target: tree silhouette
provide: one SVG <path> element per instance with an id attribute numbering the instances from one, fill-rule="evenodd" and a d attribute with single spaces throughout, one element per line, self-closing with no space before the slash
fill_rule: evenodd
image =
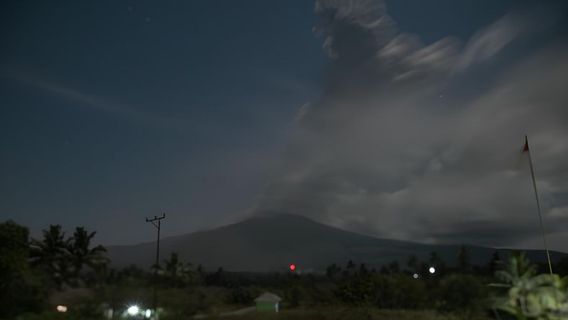
<path id="1" fill-rule="evenodd" d="M 11 221 L 0 223 L 0 319 L 15 319 L 16 315 L 24 312 L 37 311 L 45 299 L 43 295 L 42 289 L 28 263 L 29 250 L 28 229 Z"/>
<path id="2" fill-rule="evenodd" d="M 326 270 L 326 275 L 329 279 L 333 280 L 337 277 L 335 276 L 341 272 L 341 268 L 336 265 L 334 262 L 333 264 L 327 267 Z"/>
<path id="3" fill-rule="evenodd" d="M 62 230 L 60 225 L 50 225 L 49 229 L 43 231 L 43 237 L 41 241 L 39 240 L 33 239 L 31 243 L 30 253 L 32 266 L 42 270 L 52 284 L 59 289 L 60 289 L 69 274 L 69 259 L 68 242 L 65 238 L 65 234 Z"/>
<path id="4" fill-rule="evenodd" d="M 93 270 L 97 270 L 107 264 L 107 260 L 104 254 L 106 250 L 103 246 L 99 245 L 91 247 L 91 242 L 97 232 L 89 232 L 83 227 L 77 227 L 73 235 L 67 243 L 67 246 L 72 267 L 72 275 L 77 279 L 79 279 L 84 268 L 86 266 Z"/>
<path id="5" fill-rule="evenodd" d="M 411 255 L 410 257 L 409 255 L 406 265 L 407 267 L 409 272 L 414 273 L 418 271 L 418 261 L 415 255 Z"/>
<path id="6" fill-rule="evenodd" d="M 469 272 L 469 271 L 471 267 L 469 257 L 469 253 L 466 246 L 462 245 L 459 250 L 457 256 L 457 266 L 459 271 L 464 273 Z"/>
<path id="7" fill-rule="evenodd" d="M 493 253 L 491 260 L 489 262 L 487 267 L 490 275 L 494 275 L 496 271 L 500 269 L 502 265 L 503 264 L 501 259 L 497 250 Z"/>
<path id="8" fill-rule="evenodd" d="M 445 270 L 445 264 L 444 262 L 439 255 L 435 252 L 431 252 L 429 261 L 431 266 L 434 266 L 436 269 L 438 273 L 446 271 Z"/>
<path id="9" fill-rule="evenodd" d="M 388 268 L 389 272 L 395 274 L 400 272 L 400 267 L 398 261 L 394 260 L 396 261 L 392 261 L 388 266 Z"/>
<path id="10" fill-rule="evenodd" d="M 179 274 L 183 268 L 183 264 L 179 261 L 178 254 L 176 253 L 171 253 L 170 257 L 169 259 L 165 259 L 164 261 L 165 267 L 164 265 L 166 275 L 170 276 L 168 277 L 176 278 Z"/>
<path id="11" fill-rule="evenodd" d="M 359 271 L 359 275 L 364 276 L 368 274 L 369 272 L 365 264 L 366 263 L 362 263 L 360 266 Z"/>
<path id="12" fill-rule="evenodd" d="M 164 274 L 168 281 L 174 285 L 179 286 L 188 283 L 192 281 L 194 277 L 194 273 L 191 267 L 190 263 L 185 264 L 179 260 L 178 254 L 174 252 L 175 253 L 171 253 L 170 258 L 164 260 Z"/>
<path id="13" fill-rule="evenodd" d="M 563 257 L 557 262 L 554 268 L 555 272 L 560 275 L 563 276 L 568 276 L 568 257 Z"/>
<path id="14" fill-rule="evenodd" d="M 355 274 L 356 270 L 356 264 L 351 260 L 349 260 L 343 272 L 343 276 L 345 277 L 352 276 Z"/>

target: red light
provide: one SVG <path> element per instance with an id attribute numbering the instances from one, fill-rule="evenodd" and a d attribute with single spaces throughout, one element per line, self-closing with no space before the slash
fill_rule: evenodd
<path id="1" fill-rule="evenodd" d="M 294 264 L 290 264 L 289 267 L 290 271 L 295 271 L 296 267 L 296 265 Z"/>

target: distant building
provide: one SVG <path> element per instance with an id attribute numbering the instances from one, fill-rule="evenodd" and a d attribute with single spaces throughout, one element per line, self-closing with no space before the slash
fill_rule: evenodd
<path id="1" fill-rule="evenodd" d="M 265 292 L 254 300 L 256 304 L 256 310 L 260 312 L 279 312 L 279 304 L 282 299 L 278 296 L 274 294 L 267 292 Z"/>

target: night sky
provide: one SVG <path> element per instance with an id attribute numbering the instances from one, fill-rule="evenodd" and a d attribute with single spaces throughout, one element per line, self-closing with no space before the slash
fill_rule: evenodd
<path id="1" fill-rule="evenodd" d="M 98 232 L 97 240 L 105 244 L 127 244 L 153 240 L 154 230 L 143 218 L 167 212 L 162 234 L 173 235 L 219 226 L 253 215 L 281 212 L 304 215 L 324 223 L 375 236 L 433 243 L 469 243 L 481 245 L 540 248 L 538 223 L 526 160 L 520 154 L 525 134 L 529 134 L 546 223 L 553 249 L 568 251 L 568 17 L 568 4 L 564 1 L 446 0 L 182 1 L 13 1 L 0 3 L 0 220 L 12 219 L 31 228 L 33 236 L 50 224 L 61 224 L 68 230 L 80 224 Z"/>

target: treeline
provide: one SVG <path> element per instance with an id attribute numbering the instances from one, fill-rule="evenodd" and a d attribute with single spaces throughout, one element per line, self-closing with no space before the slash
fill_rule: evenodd
<path id="1" fill-rule="evenodd" d="M 162 320 L 187 318 L 199 313 L 214 313 L 220 310 L 232 310 L 253 305 L 255 298 L 266 290 L 283 297 L 282 310 L 297 309 L 321 310 L 331 307 L 384 309 L 433 310 L 442 313 L 450 313 L 465 319 L 482 318 L 494 318 L 496 312 L 519 316 L 531 315 L 521 319 L 541 319 L 538 315 L 547 314 L 542 319 L 561 319 L 566 316 L 558 311 L 562 307 L 568 308 L 568 280 L 559 277 L 568 274 L 568 259 L 564 258 L 553 266 L 558 275 L 537 275 L 542 266 L 532 264 L 519 252 L 504 260 L 497 251 L 483 266 L 471 265 L 467 248 L 463 245 L 457 252 L 456 265 L 447 265 L 435 251 L 424 261 L 410 255 L 403 264 L 395 261 L 378 268 L 370 268 L 363 262 L 346 261 L 342 264 L 330 264 L 323 273 L 261 273 L 229 272 L 220 268 L 213 271 L 180 259 L 175 252 L 150 269 L 143 269 L 133 266 L 117 270 L 109 268 L 104 247 L 92 245 L 95 233 L 78 226 L 68 237 L 60 226 L 54 225 L 43 231 L 41 239 L 30 239 L 26 228 L 9 221 L 0 224 L 0 319 L 42 319 L 41 314 L 55 314 L 51 297 L 74 288 L 88 289 L 89 295 L 79 300 L 69 300 L 69 312 L 57 315 L 59 319 L 101 319 L 104 312 L 118 318 L 133 300 L 145 309 L 152 306 L 152 288 L 156 284 Z M 558 314 L 557 318 L 549 316 Z"/>
<path id="2" fill-rule="evenodd" d="M 370 268 L 364 263 L 349 261 L 342 265 L 334 264 L 327 267 L 325 273 L 256 273 L 228 272 L 220 268 L 215 271 L 204 271 L 202 267 L 181 262 L 175 253 L 163 261 L 158 268 L 158 284 L 164 298 L 160 304 L 169 311 L 165 318 L 172 319 L 190 316 L 199 313 L 210 313 L 230 306 L 234 309 L 252 305 L 254 299 L 264 291 L 270 291 L 284 298 L 282 309 L 319 309 L 334 306 L 357 309 L 361 308 L 423 310 L 435 310 L 441 313 L 449 313 L 465 319 L 493 319 L 497 313 L 506 320 L 505 311 L 516 312 L 515 305 L 508 305 L 511 301 L 526 304 L 523 300 L 516 296 L 509 300 L 505 299 L 509 293 L 530 296 L 546 296 L 545 300 L 552 301 L 558 305 L 568 302 L 564 293 L 557 298 L 554 290 L 565 293 L 567 286 L 558 276 L 537 275 L 540 266 L 529 263 L 522 253 L 514 253 L 504 262 L 496 251 L 485 265 L 475 266 L 470 263 L 467 247 L 463 246 L 457 253 L 457 264 L 449 267 L 434 251 L 425 262 L 411 255 L 404 264 L 392 262 L 378 269 Z M 116 286 L 121 287 L 140 281 L 141 286 L 150 287 L 154 278 L 152 272 L 130 267 L 118 272 L 114 278 Z M 568 258 L 554 265 L 555 270 L 566 276 Z M 539 303 L 540 299 L 534 299 L 535 303 L 531 310 L 551 311 Z M 179 300 L 173 302 L 170 298 L 173 291 Z M 551 293 L 547 297 L 545 291 Z"/>

